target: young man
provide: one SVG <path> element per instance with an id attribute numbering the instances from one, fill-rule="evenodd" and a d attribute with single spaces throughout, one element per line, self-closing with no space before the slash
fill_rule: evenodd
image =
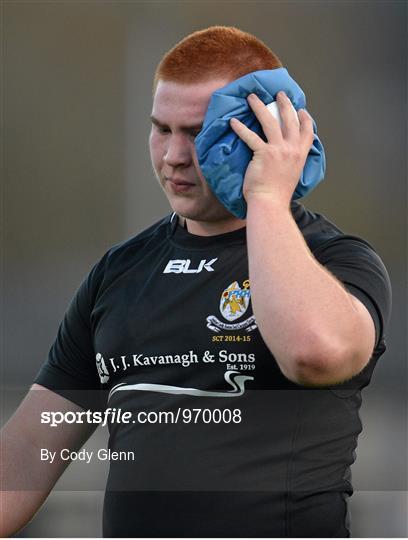
<path id="1" fill-rule="evenodd" d="M 265 134 L 264 140 L 235 119 L 230 128 L 254 151 L 242 188 L 248 209 L 246 220 L 235 218 L 215 197 L 200 172 L 194 141 L 201 127 L 213 91 L 250 72 L 281 67 L 279 60 L 260 40 L 234 28 L 212 27 L 188 36 L 165 55 L 156 72 L 149 146 L 154 170 L 174 212 L 139 235 L 109 250 L 85 279 L 70 305 L 49 356 L 24 402 L 2 432 L 4 485 L 31 485 L 31 489 L 2 493 L 2 535 L 10 535 L 26 524 L 41 504 L 68 463 L 61 456 L 61 450 L 78 450 L 94 429 L 90 422 L 67 424 L 57 431 L 39 422 L 42 411 L 76 412 L 120 409 L 131 413 L 132 422 L 111 422 L 109 448 L 124 459 L 111 459 L 104 509 L 104 536 L 276 536 L 349 536 L 346 498 L 352 493 L 349 470 L 361 427 L 358 412 L 361 402 L 360 390 L 369 383 L 376 362 L 385 349 L 384 330 L 390 310 L 390 287 L 387 273 L 377 254 L 364 240 L 344 234 L 326 219 L 291 200 L 313 140 L 313 121 L 304 109 L 294 116 L 287 95 L 277 94 L 282 128 L 254 94 L 247 99 Z M 45 465 L 39 461 L 40 448 L 55 452 L 55 460 Z M 173 421 L 161 423 L 163 411 Z"/>

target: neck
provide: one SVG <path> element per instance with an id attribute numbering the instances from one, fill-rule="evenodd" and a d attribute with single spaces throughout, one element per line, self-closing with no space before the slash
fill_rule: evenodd
<path id="1" fill-rule="evenodd" d="M 214 222 L 190 220 L 190 219 L 179 217 L 179 221 L 181 225 L 186 225 L 188 231 L 192 234 L 200 236 L 213 236 L 228 233 L 246 226 L 246 220 L 243 220 L 233 217 L 227 219 Z"/>

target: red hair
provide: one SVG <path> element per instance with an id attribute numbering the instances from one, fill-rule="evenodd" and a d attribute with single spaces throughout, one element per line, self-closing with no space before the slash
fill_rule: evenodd
<path id="1" fill-rule="evenodd" d="M 232 81 L 253 71 L 280 68 L 282 64 L 277 56 L 260 40 L 251 34 L 230 26 L 213 26 L 203 30 L 199 30 L 185 37 L 164 55 L 156 70 L 154 80 L 153 93 L 159 80 L 188 84 L 198 82 L 206 82 L 211 79 L 226 78 Z"/>

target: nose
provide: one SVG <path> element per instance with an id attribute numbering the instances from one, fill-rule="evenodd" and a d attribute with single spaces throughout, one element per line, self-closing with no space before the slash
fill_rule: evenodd
<path id="1" fill-rule="evenodd" d="M 190 165 L 192 158 L 192 154 L 189 142 L 186 138 L 181 135 L 176 134 L 172 134 L 169 139 L 168 146 L 163 159 L 166 164 L 174 168 L 179 167 L 185 167 Z"/>

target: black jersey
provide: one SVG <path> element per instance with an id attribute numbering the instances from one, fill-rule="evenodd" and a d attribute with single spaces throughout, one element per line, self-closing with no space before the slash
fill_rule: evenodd
<path id="1" fill-rule="evenodd" d="M 292 213 L 315 258 L 343 283 L 348 290 L 363 302 L 374 320 L 377 340 L 372 358 L 360 374 L 340 385 L 316 389 L 302 387 L 287 380 L 263 341 L 252 313 L 245 229 L 211 237 L 195 236 L 179 225 L 176 215 L 166 218 L 135 237 L 110 249 L 82 283 L 69 307 L 48 358 L 34 381 L 89 409 L 113 407 L 132 412 L 133 423 L 110 425 L 109 448 L 120 456 L 133 451 L 135 459 L 111 461 L 104 506 L 104 536 L 225 537 L 348 536 L 347 498 L 352 492 L 350 473 L 361 425 L 358 412 L 361 402 L 361 389 L 369 383 L 376 362 L 385 349 L 384 332 L 390 309 L 390 285 L 386 269 L 371 245 L 358 237 L 346 235 L 323 216 L 307 211 L 298 203 L 292 203 Z"/>

